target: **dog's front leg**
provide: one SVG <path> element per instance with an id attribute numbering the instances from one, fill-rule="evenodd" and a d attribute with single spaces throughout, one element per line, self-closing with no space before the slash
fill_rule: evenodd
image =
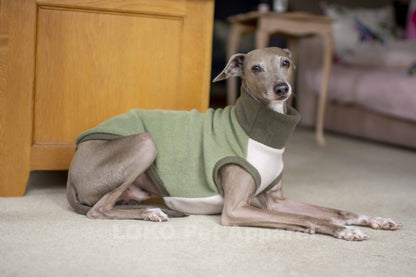
<path id="1" fill-rule="evenodd" d="M 258 198 L 264 209 L 277 211 L 280 212 L 291 213 L 313 217 L 329 221 L 335 224 L 344 225 L 358 225 L 371 227 L 375 229 L 393 230 L 397 230 L 401 225 L 388 218 L 376 217 L 361 215 L 351 212 L 328 208 L 318 206 L 294 201 L 283 198 L 282 187 L 282 180 L 277 185 L 268 191 L 259 195 Z"/>
<path id="2" fill-rule="evenodd" d="M 250 202 L 255 192 L 255 183 L 251 175 L 242 168 L 236 165 L 227 165 L 222 168 L 220 172 L 220 178 L 224 194 L 224 206 L 221 218 L 221 224 L 231 226 L 235 225 L 242 226 L 264 227 L 275 228 L 314 233 L 316 232 L 330 235 L 348 240 L 362 240 L 368 237 L 357 229 L 352 229 L 341 225 L 337 225 L 328 221 L 308 216 L 257 208 L 251 205 Z"/>

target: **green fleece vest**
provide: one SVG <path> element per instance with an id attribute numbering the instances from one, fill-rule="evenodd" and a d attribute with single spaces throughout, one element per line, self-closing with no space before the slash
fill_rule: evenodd
<path id="1" fill-rule="evenodd" d="M 301 116 L 295 110 L 289 106 L 287 114 L 280 114 L 265 107 L 244 91 L 235 106 L 228 106 L 223 109 L 209 109 L 206 113 L 201 113 L 195 110 L 190 111 L 140 110 L 136 109 L 112 118 L 89 130 L 82 133 L 77 139 L 77 144 L 87 140 L 110 140 L 125 136 L 147 132 L 153 137 L 158 151 L 158 156 L 147 172 L 150 177 L 164 197 L 201 198 L 214 196 L 222 193 L 222 189 L 218 181 L 218 169 L 227 164 L 238 164 L 250 173 L 256 182 L 257 190 L 256 194 L 270 188 L 280 180 L 283 162 L 280 169 L 266 167 L 273 164 L 274 155 L 280 162 L 286 141 L 293 131 Z M 274 174 L 273 179 L 262 185 L 262 172 Z M 263 151 L 267 157 L 257 154 Z"/>

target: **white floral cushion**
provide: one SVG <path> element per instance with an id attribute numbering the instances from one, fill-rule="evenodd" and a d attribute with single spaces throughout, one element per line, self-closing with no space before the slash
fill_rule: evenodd
<path id="1" fill-rule="evenodd" d="M 333 33 L 335 45 L 335 53 L 338 58 L 342 60 L 349 56 L 353 55 L 360 44 L 365 43 L 378 43 L 385 44 L 394 39 L 394 22 L 393 9 L 389 6 L 377 9 L 349 8 L 338 5 L 328 5 L 324 4 L 323 8 L 326 15 L 334 19 L 333 28 Z"/>

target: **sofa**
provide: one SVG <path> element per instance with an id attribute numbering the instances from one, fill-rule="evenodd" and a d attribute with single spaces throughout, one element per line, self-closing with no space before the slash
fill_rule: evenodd
<path id="1" fill-rule="evenodd" d="M 334 18 L 334 33 L 335 51 L 329 84 L 327 106 L 325 120 L 325 129 L 340 133 L 406 147 L 416 148 L 416 77 L 415 73 L 416 55 L 416 40 L 404 38 L 405 31 L 398 31 L 394 34 L 383 34 L 383 30 L 376 30 L 378 22 L 372 25 L 371 20 L 362 15 L 374 13 L 378 21 L 383 14 L 390 16 L 386 12 L 390 8 L 367 9 L 349 8 L 337 6 L 331 6 L 325 13 Z M 296 105 L 302 116 L 301 125 L 308 126 L 313 126 L 315 121 L 317 101 L 322 71 L 322 43 L 319 37 L 302 39 L 298 51 L 298 72 L 296 98 Z M 343 18 L 339 19 L 336 15 L 330 13 L 335 11 L 340 12 Z M 351 11 L 350 18 L 344 18 Z"/>

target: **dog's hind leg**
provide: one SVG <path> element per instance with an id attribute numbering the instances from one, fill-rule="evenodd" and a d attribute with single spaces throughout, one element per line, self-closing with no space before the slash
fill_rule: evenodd
<path id="1" fill-rule="evenodd" d="M 108 193 L 101 198 L 92 208 L 86 215 L 91 218 L 110 219 L 140 219 L 154 221 L 167 221 L 169 218 L 161 209 L 157 208 L 142 208 L 128 209 L 116 208 L 114 207 L 120 196 L 120 190 L 116 190 Z"/>
<path id="2" fill-rule="evenodd" d="M 74 188 L 66 191 L 76 193 L 76 197 L 79 203 L 84 206 L 93 206 L 86 213 L 88 217 L 93 218 L 118 219 L 139 219 L 157 221 L 165 221 L 169 218 L 159 209 L 148 209 L 144 208 L 132 209 L 124 209 L 116 208 L 115 205 L 120 199 L 126 198 L 126 196 L 133 195 L 135 200 L 143 201 L 149 198 L 150 194 L 142 188 L 136 181 L 148 169 L 155 159 L 157 155 L 157 151 L 152 138 L 148 133 L 133 135 L 109 141 L 87 141 L 80 144 L 71 164 L 68 180 L 68 185 Z M 76 206 L 73 202 L 70 201 L 71 205 Z M 132 195 L 129 190 L 133 191 Z"/>

